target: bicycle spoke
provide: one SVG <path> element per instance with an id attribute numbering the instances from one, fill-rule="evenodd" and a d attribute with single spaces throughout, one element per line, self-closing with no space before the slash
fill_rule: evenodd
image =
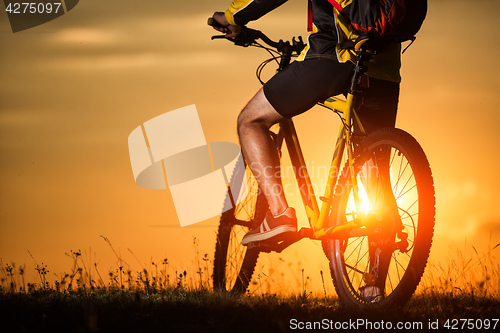
<path id="1" fill-rule="evenodd" d="M 387 279 L 387 281 L 385 285 L 385 293 L 387 293 L 387 286 L 388 284 L 390 288 L 390 292 L 392 292 L 395 288 L 394 284 L 393 286 L 392 275 L 390 274 L 388 274 Z M 392 259 L 389 267 L 389 271 L 391 269 L 392 263 Z M 396 287 L 400 280 L 399 281 L 399 278 L 397 282 L 396 280 Z M 394 252 L 392 255 L 393 258 L 394 254 Z"/>
<path id="2" fill-rule="evenodd" d="M 398 174 L 396 184 L 395 183 L 396 189 L 397 189 L 399 182 L 400 178 L 401 180 L 402 175 L 405 171 L 408 166 L 408 164 L 407 162 L 404 169 L 402 168 L 403 162 L 404 162 L 402 158 L 401 158 Z M 393 192 L 396 193 L 396 191 L 397 190 L 393 189 Z"/>
<path id="3" fill-rule="evenodd" d="M 403 193 L 404 192 L 402 192 L 408 183 L 411 179 L 411 177 L 404 186 L 400 193 L 399 194 L 396 199 L 398 199 L 402 197 L 406 194 L 410 192 L 412 189 L 416 189 L 416 184 L 415 184 Z"/>
<path id="4" fill-rule="evenodd" d="M 351 255 L 359 248 L 361 247 L 363 243 L 364 237 L 363 238 L 359 238 L 358 244 L 351 252 L 347 258 L 345 258 L 345 260 L 349 260 Z M 354 243 L 354 240 L 353 243 L 348 244 L 347 247 L 348 247 Z"/>

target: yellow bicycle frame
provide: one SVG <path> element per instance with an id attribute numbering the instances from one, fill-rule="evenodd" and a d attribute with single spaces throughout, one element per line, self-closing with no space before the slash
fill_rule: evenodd
<path id="1" fill-rule="evenodd" d="M 339 98 L 333 97 L 324 102 L 323 105 L 340 114 L 342 121 L 337 139 L 333 157 L 329 172 L 324 196 L 321 198 L 322 204 L 320 209 L 315 195 L 294 125 L 292 119 L 287 119 L 282 122 L 281 126 L 295 172 L 301 195 L 308 219 L 310 225 L 313 231 L 313 238 L 319 239 L 324 238 L 335 238 L 346 235 L 351 230 L 359 226 L 352 222 L 338 226 L 332 225 L 328 218 L 329 209 L 334 196 L 334 191 L 342 161 L 344 150 L 347 146 L 348 160 L 351 171 L 354 196 L 357 206 L 358 204 L 357 185 L 353 170 L 354 159 L 351 138 L 351 124 L 354 118 L 362 133 L 366 133 L 353 107 L 354 101 L 354 95 L 349 93 L 345 101 Z"/>

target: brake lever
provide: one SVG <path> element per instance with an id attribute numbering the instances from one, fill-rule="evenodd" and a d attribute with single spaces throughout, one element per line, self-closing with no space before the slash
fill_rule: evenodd
<path id="1" fill-rule="evenodd" d="M 243 26 L 240 32 L 236 37 L 232 38 L 228 38 L 223 35 L 212 36 L 211 38 L 212 40 L 217 39 L 226 39 L 232 42 L 236 45 L 240 46 L 247 47 L 254 43 L 257 38 L 256 38 L 247 32 L 250 31 L 245 27 Z M 209 17 L 206 23 L 210 26 L 223 29 L 223 28 L 227 28 L 211 17 Z"/>
<path id="2" fill-rule="evenodd" d="M 226 37 L 224 36 L 226 35 L 215 35 L 211 37 L 211 40 L 218 39 L 225 39 L 232 40 Z"/>
<path id="3" fill-rule="evenodd" d="M 298 40 L 296 40 L 294 36 L 292 39 L 292 44 L 294 49 L 297 54 L 300 54 L 305 47 L 305 45 L 303 41 L 302 36 L 298 36 Z"/>
<path id="4" fill-rule="evenodd" d="M 278 47 L 278 43 L 274 42 L 264 35 L 261 31 L 248 28 L 245 26 L 241 26 L 241 30 L 236 37 L 232 38 L 228 38 L 223 35 L 217 36 L 212 36 L 211 40 L 215 39 L 219 39 L 224 38 L 232 42 L 236 45 L 246 47 L 253 45 L 257 39 L 262 39 L 266 43 L 272 47 Z M 227 28 L 211 17 L 207 19 L 207 24 L 213 27 L 222 28 Z M 300 39 L 299 42 L 303 42 Z"/>
<path id="5" fill-rule="evenodd" d="M 253 44 L 260 37 L 256 35 L 256 31 L 243 26 L 241 30 L 237 36 L 233 39 L 234 43 L 239 46 L 247 47 Z"/>

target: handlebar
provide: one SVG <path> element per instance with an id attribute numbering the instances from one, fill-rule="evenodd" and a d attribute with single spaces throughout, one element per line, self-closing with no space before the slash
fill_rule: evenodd
<path id="1" fill-rule="evenodd" d="M 218 39 L 226 39 L 233 42 L 236 45 L 246 47 L 258 44 L 255 42 L 259 39 L 263 41 L 264 43 L 282 53 L 291 53 L 295 52 L 298 56 L 305 46 L 301 36 L 299 36 L 297 41 L 294 36 L 292 39 L 292 43 L 281 40 L 278 42 L 273 41 L 260 31 L 249 28 L 245 26 L 241 26 L 241 32 L 234 38 L 228 38 L 223 35 L 212 36 L 211 40 Z M 369 33 L 363 33 L 355 40 L 348 40 L 342 43 L 341 48 L 363 53 L 369 50 L 374 54 L 379 50 L 383 49 L 390 43 L 390 39 L 382 37 L 378 37 Z M 219 28 L 227 28 L 211 17 L 208 20 L 208 25 Z"/>
<path id="2" fill-rule="evenodd" d="M 281 71 L 290 64 L 294 51 L 298 56 L 305 47 L 301 35 L 297 40 L 293 36 L 292 43 L 281 40 L 278 42 L 273 41 L 260 31 L 249 28 L 242 25 L 241 30 L 235 38 L 228 38 L 223 35 L 212 36 L 211 40 L 218 39 L 225 39 L 230 41 L 239 46 L 257 46 L 278 54 L 263 62 L 257 69 L 257 77 L 262 84 L 264 84 L 260 77 L 263 67 L 273 60 L 276 60 L 279 65 L 278 72 Z M 378 38 L 374 38 L 368 34 L 362 34 L 355 40 L 348 40 L 341 45 L 342 48 L 354 51 L 356 54 L 356 61 L 354 73 L 351 80 L 351 86 L 348 92 L 355 94 L 361 86 L 361 76 L 367 72 L 367 66 L 363 65 L 377 52 L 377 47 Z M 228 28 L 210 17 L 207 23 L 211 26 L 222 29 Z M 257 42 L 258 38 L 272 48 L 268 48 L 263 46 Z"/>
<path id="3" fill-rule="evenodd" d="M 270 47 L 275 48 L 279 52 L 296 52 L 296 54 L 300 54 L 305 45 L 300 35 L 296 41 L 295 36 L 292 40 L 292 43 L 281 40 L 278 43 L 272 40 L 259 30 L 252 29 L 245 26 L 242 26 L 239 34 L 234 38 L 227 38 L 223 35 L 212 36 L 211 40 L 218 39 L 226 39 L 232 42 L 236 45 L 246 47 L 256 44 L 259 39 Z M 212 18 L 210 17 L 207 23 L 211 26 L 221 28 L 225 27 Z"/>

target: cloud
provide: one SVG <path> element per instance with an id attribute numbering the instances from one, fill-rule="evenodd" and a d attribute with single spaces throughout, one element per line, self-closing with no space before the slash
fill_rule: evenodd
<path id="1" fill-rule="evenodd" d="M 107 44 L 115 42 L 121 37 L 119 35 L 110 31 L 96 28 L 80 27 L 68 27 L 70 28 L 63 29 L 55 33 L 53 40 L 56 43 L 74 43 Z"/>

